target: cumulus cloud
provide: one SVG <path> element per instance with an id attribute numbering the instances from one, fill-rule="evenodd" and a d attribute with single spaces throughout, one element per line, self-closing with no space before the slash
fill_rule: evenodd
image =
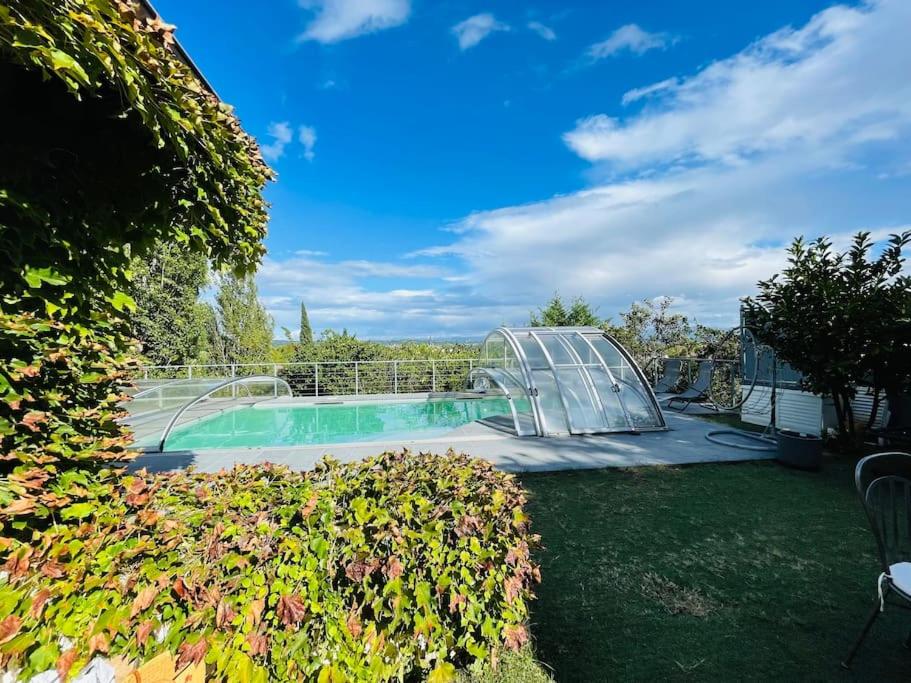
<path id="1" fill-rule="evenodd" d="M 900 0 L 884 0 L 860 7 L 835 6 L 817 14 L 802 28 L 784 28 L 762 39 L 735 56 L 717 62 L 679 83 L 666 85 L 661 107 L 625 121 L 602 114 L 581 119 L 563 139 L 579 156 L 591 161 L 606 161 L 633 168 L 682 160 L 713 161 L 724 160 L 739 161 L 753 154 L 802 145 L 813 147 L 874 139 L 887 140 L 899 135 L 911 117 L 911 64 L 905 27 L 911 25 L 911 3 Z"/>
<path id="2" fill-rule="evenodd" d="M 641 55 L 651 50 L 665 48 L 676 39 L 666 33 L 651 33 L 640 28 L 637 24 L 632 23 L 619 27 L 606 39 L 590 46 L 587 53 L 590 59 L 597 61 L 617 54 L 626 51 L 636 55 Z"/>
<path id="3" fill-rule="evenodd" d="M 469 17 L 452 27 L 451 32 L 456 37 L 460 50 L 464 51 L 475 46 L 491 34 L 500 31 L 509 31 L 510 27 L 506 24 L 499 21 L 490 13 L 482 13 Z"/>
<path id="4" fill-rule="evenodd" d="M 472 214 L 453 227 L 454 240 L 421 250 L 421 256 L 460 260 L 465 265 L 457 283 L 470 299 L 474 293 L 503 304 L 499 319 L 488 318 L 491 325 L 526 320 L 528 308 L 558 290 L 568 296 L 582 294 L 608 315 L 627 307 L 632 300 L 663 295 L 676 296 L 684 310 L 708 324 L 735 324 L 740 297 L 753 293 L 756 281 L 770 276 L 784 265 L 784 248 L 795 235 L 829 235 L 845 245 L 854 231 L 870 228 L 877 239 L 904 229 L 911 214 L 911 197 L 901 179 L 882 178 L 882 170 L 897 168 L 911 156 L 911 49 L 903 28 L 911 24 L 911 2 L 884 0 L 855 7 L 835 6 L 816 15 L 804 27 L 783 29 L 679 82 L 661 83 L 659 102 L 622 121 L 601 115 L 582 120 L 565 138 L 571 150 L 596 164 L 591 171 L 606 179 L 588 189 L 534 203 Z M 631 97 L 632 101 L 658 91 L 650 85 Z"/>
<path id="5" fill-rule="evenodd" d="M 530 21 L 527 25 L 527 27 L 538 35 L 543 39 L 547 41 L 552 41 L 557 38 L 556 33 L 549 27 L 538 21 Z"/>
<path id="6" fill-rule="evenodd" d="M 314 14 L 304 31 L 298 38 L 302 41 L 316 41 L 322 43 L 333 43 L 401 25 L 408 20 L 411 10 L 411 0 L 299 0 L 299 5 Z"/>
<path id="7" fill-rule="evenodd" d="M 347 327 L 364 337 L 377 339 L 413 336 L 446 336 L 481 335 L 490 319 L 497 319 L 503 312 L 503 302 L 489 300 L 485 297 L 467 298 L 459 281 L 450 281 L 449 271 L 436 264 L 363 260 L 331 261 L 322 251 L 300 250 L 288 258 L 266 257 L 256 277 L 261 297 L 275 321 L 277 330 L 286 327 L 293 330 L 298 327 L 300 301 L 305 302 L 315 330 Z"/>
<path id="8" fill-rule="evenodd" d="M 584 119 L 565 136 L 569 149 L 591 162 L 592 187 L 528 204 L 475 213 L 449 226 L 440 242 L 415 252 L 410 259 L 332 261 L 323 254 L 299 253 L 288 259 L 267 258 L 257 280 L 279 325 L 296 328 L 299 300 L 305 300 L 316 327 L 348 327 L 367 337 L 479 335 L 501 323 L 525 323 L 531 310 L 558 290 L 566 296 L 583 295 L 597 305 L 602 315 L 614 315 L 637 299 L 666 295 L 676 297 L 679 309 L 707 324 L 734 325 L 740 297 L 752 293 L 757 280 L 767 278 L 784 264 L 784 248 L 794 235 L 828 235 L 844 246 L 854 231 L 870 228 L 878 240 L 911 224 L 911 201 L 906 175 L 911 154 L 911 44 L 904 35 L 911 22 L 911 4 L 903 0 L 882 0 L 855 6 L 837 6 L 817 14 L 803 26 L 782 29 L 697 72 L 631 90 L 624 96 L 627 104 L 651 97 L 645 108 L 619 120 L 605 116 Z"/>
<path id="9" fill-rule="evenodd" d="M 314 149 L 317 138 L 315 127 L 303 125 L 299 127 L 298 136 L 299 142 L 303 145 L 304 149 L 303 155 L 306 160 L 312 162 L 315 157 L 315 153 Z"/>
<path id="10" fill-rule="evenodd" d="M 283 156 L 286 146 L 291 142 L 293 134 L 289 122 L 271 122 L 267 128 L 267 134 L 273 141 L 260 145 L 260 149 L 263 157 L 268 161 L 275 162 Z"/>

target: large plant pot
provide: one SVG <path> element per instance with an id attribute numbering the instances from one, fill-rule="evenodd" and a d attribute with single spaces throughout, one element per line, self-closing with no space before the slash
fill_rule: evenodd
<path id="1" fill-rule="evenodd" d="M 808 470 L 819 470 L 822 464 L 823 448 L 824 442 L 822 438 L 814 436 L 805 436 L 790 432 L 779 431 L 777 435 L 777 461 L 792 467 Z"/>

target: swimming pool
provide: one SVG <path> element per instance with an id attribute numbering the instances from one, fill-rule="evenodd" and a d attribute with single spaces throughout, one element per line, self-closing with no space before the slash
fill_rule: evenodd
<path id="1" fill-rule="evenodd" d="M 177 426 L 167 439 L 165 450 L 200 450 L 217 448 L 298 446 L 369 441 L 407 440 L 433 438 L 474 421 L 499 415 L 511 415 L 509 402 L 505 397 L 476 399 L 444 399 L 326 404 L 275 404 L 265 403 L 228 409 L 198 420 Z"/>

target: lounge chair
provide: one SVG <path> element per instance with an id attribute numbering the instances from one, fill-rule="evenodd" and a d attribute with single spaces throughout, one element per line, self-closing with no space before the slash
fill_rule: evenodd
<path id="1" fill-rule="evenodd" d="M 663 373 L 660 379 L 656 383 L 654 390 L 654 394 L 676 394 L 678 391 L 678 386 L 680 382 L 682 364 L 679 359 L 667 359 L 663 365 Z"/>
<path id="2" fill-rule="evenodd" d="M 703 360 L 698 362 L 698 370 L 696 378 L 689 386 L 680 393 L 674 394 L 667 398 L 666 408 L 678 409 L 673 406 L 674 403 L 682 403 L 681 412 L 686 410 L 692 403 L 704 403 L 710 401 L 709 392 L 713 375 L 714 363 L 710 360 Z"/>
<path id="3" fill-rule="evenodd" d="M 855 470 L 855 484 L 876 542 L 882 572 L 877 580 L 877 596 L 871 611 L 862 629 L 842 663 L 842 668 L 849 669 L 856 653 L 878 616 L 888 604 L 911 610 L 911 454 L 890 452 L 871 455 L 859 460 Z M 911 633 L 905 642 L 906 647 L 911 647 Z"/>

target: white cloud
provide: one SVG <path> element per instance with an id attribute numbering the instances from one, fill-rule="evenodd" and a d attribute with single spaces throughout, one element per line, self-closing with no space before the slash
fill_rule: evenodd
<path id="1" fill-rule="evenodd" d="M 287 144 L 291 142 L 293 136 L 291 126 L 286 120 L 285 122 L 271 122 L 268 126 L 267 130 L 268 134 L 273 140 L 269 143 L 259 145 L 264 158 L 268 161 L 275 162 L 283 156 Z"/>
<path id="2" fill-rule="evenodd" d="M 632 89 L 623 94 L 620 102 L 625 106 L 639 100 L 673 89 L 678 83 L 678 79 L 673 77 L 650 85 Z"/>
<path id="3" fill-rule="evenodd" d="M 666 88 L 661 108 L 624 121 L 602 114 L 580 120 L 575 129 L 565 135 L 565 141 L 579 156 L 592 161 L 606 161 L 632 168 L 681 161 L 737 161 L 751 155 L 803 145 L 816 148 L 826 145 L 894 138 L 911 119 L 911 60 L 905 28 L 911 25 L 911 4 L 905 0 L 885 0 L 859 7 L 835 6 L 817 14 L 802 29 L 785 28 L 762 39 L 735 56 L 710 65 L 693 76 Z"/>
<path id="4" fill-rule="evenodd" d="M 300 301 L 305 302 L 315 330 L 346 327 L 364 337 L 380 339 L 419 335 L 447 336 L 482 333 L 488 317 L 486 309 L 500 304 L 479 299 L 470 302 L 456 289 L 461 285 L 448 282 L 449 272 L 436 264 L 404 263 L 364 260 L 330 261 L 320 252 L 300 249 L 293 257 L 282 259 L 266 257 L 256 277 L 261 297 L 276 322 L 276 330 L 286 327 L 292 330 L 298 328 Z"/>
<path id="5" fill-rule="evenodd" d="M 657 49 L 663 49 L 674 42 L 675 38 L 665 33 L 651 33 L 644 30 L 635 23 L 622 26 L 616 30 L 605 40 L 591 45 L 588 51 L 588 56 L 593 60 L 600 60 L 617 54 L 624 51 L 628 51 L 636 55 L 641 55 L 650 50 Z"/>
<path id="6" fill-rule="evenodd" d="M 566 137 L 571 149 L 593 162 L 591 188 L 525 205 L 475 213 L 447 227 L 445 243 L 417 250 L 409 260 L 332 262 L 321 254 L 301 253 L 287 259 L 267 259 L 257 279 L 279 325 L 296 328 L 300 299 L 306 301 L 315 327 L 347 327 L 368 338 L 479 335 L 501 323 L 525 323 L 530 311 L 558 290 L 565 296 L 583 295 L 597 305 L 602 315 L 614 315 L 637 299 L 666 295 L 677 298 L 677 308 L 707 324 L 735 324 L 739 299 L 784 264 L 784 247 L 796 235 L 829 235 L 842 246 L 857 229 L 872 229 L 877 239 L 911 224 L 911 194 L 901 173 L 911 158 L 911 86 L 904 74 L 911 73 L 911 43 L 904 35 L 911 22 L 911 2 L 883 0 L 871 4 L 833 8 L 817 15 L 803 27 L 784 29 L 690 76 L 631 90 L 626 103 L 653 96 L 644 109 L 621 120 L 604 117 L 579 126 Z"/>
<path id="7" fill-rule="evenodd" d="M 545 40 L 552 41 L 557 38 L 556 33 L 549 27 L 537 21 L 530 21 L 526 26 Z"/>
<path id="8" fill-rule="evenodd" d="M 303 125 L 299 127 L 298 138 L 304 149 L 303 155 L 306 160 L 312 162 L 315 157 L 315 153 L 314 149 L 317 139 L 315 127 Z"/>
<path id="9" fill-rule="evenodd" d="M 298 39 L 302 41 L 316 41 L 322 43 L 333 43 L 404 24 L 408 20 L 411 10 L 410 0 L 299 0 L 299 5 L 306 10 L 310 10 L 316 13 Z"/>
<path id="10" fill-rule="evenodd" d="M 500 22 L 490 13 L 481 13 L 464 20 L 452 27 L 451 31 L 457 39 L 460 50 L 464 51 L 475 46 L 492 33 L 499 31 L 509 31 L 510 27 L 506 24 Z"/>
<path id="11" fill-rule="evenodd" d="M 609 316 L 640 297 L 676 296 L 682 309 L 710 325 L 736 323 L 739 297 L 753 293 L 756 281 L 768 277 L 784 265 L 784 248 L 795 235 L 829 235 L 843 245 L 856 230 L 872 229 L 876 237 L 903 230 L 911 215 L 911 195 L 900 180 L 879 179 L 883 172 L 905 164 L 911 153 L 911 50 L 905 28 L 911 24 L 911 4 L 903 0 L 884 0 L 856 7 L 835 6 L 816 15 L 804 27 L 783 29 L 677 83 L 662 84 L 660 101 L 624 121 L 602 116 L 585 119 L 565 138 L 571 149 L 598 164 L 591 171 L 607 178 L 592 188 L 530 204 L 472 214 L 451 229 L 453 242 L 423 249 L 416 256 L 461 260 L 465 267 L 448 281 L 469 300 L 497 302 L 477 314 L 490 325 L 527 320 L 528 310 L 557 290 L 567 296 L 584 295 Z"/>

